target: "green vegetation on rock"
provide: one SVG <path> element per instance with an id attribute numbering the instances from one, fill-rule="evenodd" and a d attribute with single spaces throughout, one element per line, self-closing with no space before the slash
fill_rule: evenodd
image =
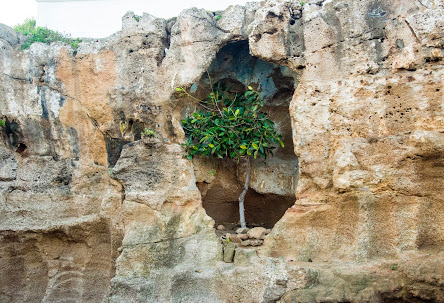
<path id="1" fill-rule="evenodd" d="M 62 34 L 56 31 L 43 27 L 36 26 L 36 21 L 33 19 L 28 19 L 22 24 L 20 24 L 14 27 L 15 31 L 22 34 L 27 37 L 27 41 L 22 44 L 21 47 L 22 50 L 30 47 L 32 43 L 36 42 L 40 42 L 48 44 L 58 41 L 66 43 L 70 45 L 73 49 L 76 52 L 80 43 L 83 41 L 79 38 L 72 39 L 67 35 Z"/>
<path id="2" fill-rule="evenodd" d="M 153 137 L 157 138 L 158 137 L 157 133 L 153 130 L 149 128 L 146 128 L 142 133 L 141 131 L 141 135 L 142 139 L 144 137 Z"/>

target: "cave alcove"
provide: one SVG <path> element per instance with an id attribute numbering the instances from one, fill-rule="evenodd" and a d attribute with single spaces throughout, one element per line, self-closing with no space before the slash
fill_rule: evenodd
<path id="1" fill-rule="evenodd" d="M 211 83 L 223 83 L 233 91 L 244 92 L 250 85 L 259 92 L 264 102 L 263 111 L 267 112 L 275 124 L 275 128 L 283 135 L 284 148 L 278 147 L 275 151 L 274 156 L 269 158 L 265 161 L 261 159 L 252 160 L 251 164 L 252 168 L 250 186 L 245 199 L 245 214 L 248 227 L 262 226 L 270 229 L 295 202 L 295 194 L 298 177 L 298 157 L 294 154 L 289 106 L 297 83 L 295 74 L 287 67 L 264 61 L 250 54 L 248 41 L 239 41 L 225 45 L 219 52 L 199 81 L 191 86 L 190 92 L 199 99 L 204 99 L 210 91 Z M 229 229 L 236 228 L 239 221 L 239 213 L 238 198 L 243 188 L 245 173 L 242 163 L 237 164 L 235 161 L 227 159 L 222 160 L 195 158 L 193 161 L 198 188 L 201 192 L 203 206 L 209 216 L 215 220 L 217 226 L 221 224 Z M 201 108 L 197 107 L 184 110 L 183 116 L 195 110 Z"/>

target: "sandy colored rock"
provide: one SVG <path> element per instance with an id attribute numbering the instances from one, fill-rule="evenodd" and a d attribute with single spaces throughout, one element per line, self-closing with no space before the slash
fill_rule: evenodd
<path id="1" fill-rule="evenodd" d="M 237 236 L 239 235 L 227 233 L 226 236 L 230 241 L 231 242 L 240 244 L 238 243 L 241 243 L 242 240 Z"/>
<path id="2" fill-rule="evenodd" d="M 237 238 L 243 241 L 244 240 L 246 240 L 250 237 L 246 234 L 237 234 Z"/>
<path id="3" fill-rule="evenodd" d="M 236 233 L 239 234 L 247 234 L 249 230 L 249 228 L 238 228 L 237 230 L 236 228 Z"/>
<path id="4" fill-rule="evenodd" d="M 432 57 L 441 53 L 442 47 L 430 42 L 437 36 L 438 17 L 443 11 L 437 2 L 431 2 L 429 9 L 424 8 L 411 15 L 406 11 L 398 14 L 395 1 L 385 7 L 361 3 L 347 3 L 339 1 L 327 3 L 321 8 L 311 5 L 304 9 L 302 18 L 308 31 L 304 31 L 306 66 L 290 107 L 294 136 L 295 153 L 299 156 L 300 176 L 296 193 L 296 203 L 274 227 L 266 242 L 273 256 L 287 256 L 298 260 L 339 258 L 365 261 L 376 257 L 399 256 L 410 250 L 421 250 L 427 247 L 443 247 L 441 186 L 436 178 L 443 171 L 434 164 L 443 160 L 441 155 L 443 111 L 438 105 L 442 103 L 442 71 L 440 58 L 434 61 Z M 355 12 L 353 18 L 346 17 L 351 10 Z M 419 27 L 408 26 L 410 20 Z"/>
<path id="5" fill-rule="evenodd" d="M 263 244 L 263 240 L 257 239 L 247 239 L 249 240 L 242 241 L 241 245 L 242 244 L 244 246 L 261 246 Z"/>
<path id="6" fill-rule="evenodd" d="M 225 226 L 223 225 L 218 225 L 217 228 L 217 230 L 221 231 L 225 230 Z"/>
<path id="7" fill-rule="evenodd" d="M 262 239 L 264 238 L 267 231 L 267 229 L 262 227 L 255 227 L 251 229 L 250 229 L 247 234 L 249 238 L 254 239 Z"/>
<path id="8" fill-rule="evenodd" d="M 234 256 L 235 252 L 236 244 L 231 242 L 224 247 L 223 261 L 226 263 L 232 263 L 233 261 Z"/>

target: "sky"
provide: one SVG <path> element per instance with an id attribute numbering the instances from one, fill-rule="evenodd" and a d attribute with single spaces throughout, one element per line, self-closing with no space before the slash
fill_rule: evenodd
<path id="1" fill-rule="evenodd" d="M 33 18 L 37 20 L 37 25 L 44 26 L 64 33 L 69 34 L 73 37 L 90 37 L 99 38 L 108 36 L 121 29 L 121 18 L 126 12 L 130 10 L 140 15 L 144 12 L 167 19 L 176 16 L 184 9 L 191 7 L 204 8 L 211 11 L 222 10 L 231 5 L 239 4 L 244 5 L 248 0 L 144 0 L 78 0 L 72 1 L 66 0 L 62 1 L 58 0 L 41 0 L 38 2 L 35 0 L 0 0 L 0 22 L 12 27 L 13 26 L 23 22 L 26 18 Z"/>
<path id="2" fill-rule="evenodd" d="M 37 2 L 34 0 L 0 0 L 1 5 L 0 14 L 0 22 L 9 26 L 13 26 L 19 23 L 21 23 L 27 18 L 35 17 L 37 13 Z"/>

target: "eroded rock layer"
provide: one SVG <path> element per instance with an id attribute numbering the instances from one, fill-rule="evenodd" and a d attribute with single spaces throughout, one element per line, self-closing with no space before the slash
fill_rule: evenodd
<path id="1" fill-rule="evenodd" d="M 378 1 L 310 0 L 305 2 L 269 0 L 230 7 L 219 15 L 193 8 L 168 21 L 145 14 L 138 19 L 130 12 L 123 17 L 123 30 L 107 38 L 82 43 L 75 54 L 68 45 L 35 43 L 25 52 L 18 48 L 23 39 L 7 26 L 0 25 L 0 116 L 7 124 L 1 128 L 0 153 L 0 302 L 444 302 L 444 116 L 443 84 L 444 30 L 444 5 L 440 0 L 404 1 Z M 221 242 L 214 230 L 214 223 L 237 223 L 236 198 L 244 181 L 245 170 L 242 164 L 183 159 L 184 132 L 179 120 L 197 107 L 196 100 L 180 97 L 174 88 L 183 87 L 203 96 L 209 86 L 206 72 L 216 81 L 227 81 L 240 90 L 251 84 L 262 94 L 267 108 L 286 142 L 267 163 L 253 161 L 251 188 L 246 201 L 248 222 L 273 228 L 260 247 L 244 248 Z M 154 139 L 140 136 L 147 127 L 158 133 Z"/>

